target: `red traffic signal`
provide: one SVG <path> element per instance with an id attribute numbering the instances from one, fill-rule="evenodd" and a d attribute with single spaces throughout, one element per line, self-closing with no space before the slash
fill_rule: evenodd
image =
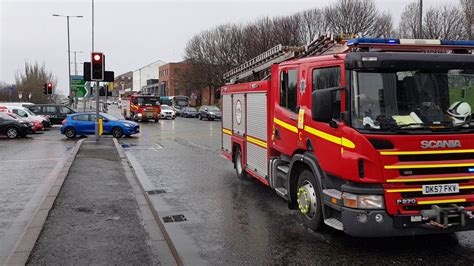
<path id="1" fill-rule="evenodd" d="M 91 80 L 96 81 L 102 81 L 104 80 L 104 76 L 105 66 L 104 57 L 103 53 L 96 52 L 92 52 L 91 55 Z"/>
<path id="2" fill-rule="evenodd" d="M 49 82 L 47 84 L 46 82 L 43 86 L 43 93 L 47 95 L 52 95 L 53 93 L 52 94 L 53 88 L 53 84 Z"/>
<path id="3" fill-rule="evenodd" d="M 48 89 L 52 89 L 52 83 L 47 83 L 47 85 Z"/>

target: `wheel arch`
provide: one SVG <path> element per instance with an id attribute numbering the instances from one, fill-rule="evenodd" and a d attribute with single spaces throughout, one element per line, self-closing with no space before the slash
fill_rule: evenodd
<path id="1" fill-rule="evenodd" d="M 319 191 L 323 192 L 322 184 L 322 180 L 324 177 L 324 173 L 321 169 L 319 165 L 316 156 L 312 153 L 307 151 L 303 153 L 298 153 L 293 156 L 290 165 L 290 169 L 288 181 L 289 192 L 288 203 L 290 209 L 297 209 L 297 198 L 296 200 L 298 178 L 301 172 L 306 169 L 312 172 L 314 177 L 318 183 Z"/>

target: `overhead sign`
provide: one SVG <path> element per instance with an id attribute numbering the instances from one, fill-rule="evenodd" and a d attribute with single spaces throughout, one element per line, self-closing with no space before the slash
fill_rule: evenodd
<path id="1" fill-rule="evenodd" d="M 74 93 L 76 97 L 85 97 L 88 95 L 88 91 L 86 87 L 86 82 L 87 81 L 83 80 L 83 76 L 78 75 L 75 75 L 71 76 L 71 88 Z"/>

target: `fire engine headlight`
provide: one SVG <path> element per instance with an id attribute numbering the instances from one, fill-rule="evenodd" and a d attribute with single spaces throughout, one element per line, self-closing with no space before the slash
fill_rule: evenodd
<path id="1" fill-rule="evenodd" d="M 342 194 L 343 202 L 345 207 L 360 209 L 383 209 L 384 207 L 384 200 L 382 195 L 357 195 L 345 192 Z"/>
<path id="2" fill-rule="evenodd" d="M 140 113 L 137 114 L 138 117 L 142 117 L 142 114 Z"/>

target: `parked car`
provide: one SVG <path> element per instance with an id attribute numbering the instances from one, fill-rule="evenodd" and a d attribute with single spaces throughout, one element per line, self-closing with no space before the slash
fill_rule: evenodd
<path id="1" fill-rule="evenodd" d="M 175 106 L 171 108 L 175 109 L 174 110 L 176 114 L 176 116 L 181 116 L 183 111 L 183 108 L 185 107 Z"/>
<path id="2" fill-rule="evenodd" d="M 194 118 L 198 116 L 198 113 L 195 107 L 184 107 L 182 111 L 181 117 L 186 117 L 186 118 L 190 117 Z"/>
<path id="3" fill-rule="evenodd" d="M 32 111 L 34 113 L 38 115 L 43 115 L 48 117 L 53 125 L 56 124 L 61 124 L 62 121 L 66 118 L 68 114 L 73 114 L 77 112 L 71 108 L 67 106 L 54 104 L 41 104 L 39 105 L 32 105 L 28 106 L 28 109 Z"/>
<path id="4" fill-rule="evenodd" d="M 5 113 L 0 113 L 0 134 L 5 135 L 9 138 L 12 139 L 20 137 L 25 137 L 32 129 L 32 125 L 31 123 L 26 121 L 20 122 L 16 120 L 10 116 Z"/>
<path id="5" fill-rule="evenodd" d="M 30 132 L 27 133 L 35 133 L 44 130 L 44 127 L 41 121 L 34 119 L 21 117 L 18 115 L 14 113 L 8 112 L 5 113 L 19 122 L 22 123 L 27 123 L 27 122 L 31 123 L 31 125 L 32 127 Z"/>
<path id="6" fill-rule="evenodd" d="M 174 119 L 176 118 L 176 114 L 175 110 L 171 107 L 167 105 L 161 105 L 161 109 L 160 116 L 162 119 Z"/>
<path id="7" fill-rule="evenodd" d="M 62 121 L 61 134 L 62 134 L 69 138 L 73 138 L 77 135 L 95 135 L 95 119 L 96 115 L 92 112 L 87 112 L 85 113 L 77 113 L 67 116 L 67 118 Z M 123 120 L 109 114 L 104 113 L 100 113 L 100 116 L 103 120 L 103 135 L 111 135 L 116 138 L 121 138 L 123 135 L 128 136 L 139 133 L 140 131 L 139 125 L 136 123 L 131 121 Z"/>
<path id="8" fill-rule="evenodd" d="M 32 112 L 27 108 L 26 107 L 12 106 L 7 106 L 7 107 L 11 113 L 12 112 L 18 115 L 31 121 L 35 120 L 41 122 L 45 128 L 47 127 L 51 127 L 50 119 L 45 116 L 37 115 Z"/>
<path id="9" fill-rule="evenodd" d="M 222 114 L 219 108 L 215 106 L 210 106 L 202 105 L 199 112 L 199 119 L 201 120 L 204 118 L 206 118 L 211 121 L 215 119 L 221 119 Z"/>

